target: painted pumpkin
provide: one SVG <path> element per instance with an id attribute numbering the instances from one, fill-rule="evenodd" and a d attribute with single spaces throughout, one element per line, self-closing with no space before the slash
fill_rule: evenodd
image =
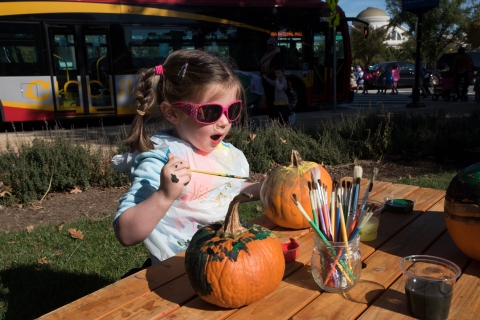
<path id="1" fill-rule="evenodd" d="M 296 195 L 297 199 L 313 220 L 312 212 L 312 208 L 309 195 L 309 185 L 312 181 L 310 171 L 311 168 L 318 167 L 320 171 L 320 179 L 322 184 L 326 185 L 328 199 L 330 199 L 332 188 L 332 180 L 330 175 L 323 166 L 314 162 L 303 161 L 297 150 L 292 150 L 291 163 L 287 166 L 279 166 L 273 169 L 267 176 L 262 185 L 260 193 L 260 199 L 266 215 L 271 220 L 279 226 L 287 228 L 298 229 L 311 227 L 291 199 L 292 194 Z"/>
<path id="2" fill-rule="evenodd" d="M 210 303 L 226 308 L 237 308 L 257 301 L 275 290 L 280 283 L 284 275 L 285 265 L 281 243 L 274 233 L 264 227 L 253 224 L 241 225 L 238 214 L 239 201 L 252 197 L 248 194 L 240 194 L 234 198 L 229 207 L 224 224 L 218 223 L 209 225 L 197 231 L 193 237 L 186 251 L 185 258 L 185 268 L 191 284 L 198 296 Z"/>
<path id="3" fill-rule="evenodd" d="M 480 243 L 477 238 L 480 233 L 480 162 L 465 168 L 454 177 L 447 188 L 444 206 L 444 213 L 447 229 L 454 242 L 461 251 L 466 255 L 475 260 L 480 261 Z"/>

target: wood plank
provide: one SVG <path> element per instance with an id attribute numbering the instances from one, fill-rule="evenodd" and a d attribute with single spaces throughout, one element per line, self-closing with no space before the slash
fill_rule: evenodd
<path id="1" fill-rule="evenodd" d="M 209 303 L 198 297 L 197 297 L 180 308 L 169 314 L 164 317 L 165 319 L 186 320 L 219 320 L 224 319 L 231 315 L 235 313 L 239 309 L 228 309 L 219 307 L 215 305 Z M 162 318 L 160 315 L 158 319 Z"/>
<path id="2" fill-rule="evenodd" d="M 404 280 L 401 276 L 391 287 L 387 289 L 375 303 L 366 310 L 359 319 L 374 319 L 389 320 L 412 319 L 408 311 L 405 293 L 404 292 Z M 455 263 L 463 270 L 466 268 L 470 261 L 470 259 L 459 250 L 454 243 L 449 234 L 446 231 L 424 254 L 442 257 Z M 455 292 L 457 290 L 458 284 L 456 284 L 454 290 Z M 449 317 L 453 319 L 459 319 L 455 318 Z"/>
<path id="3" fill-rule="evenodd" d="M 468 268 L 465 271 L 455 286 L 452 299 L 452 306 L 449 315 L 449 319 L 478 319 L 480 314 L 480 261 L 472 261 Z"/>
<path id="4" fill-rule="evenodd" d="M 185 273 L 184 264 L 184 256 L 181 254 L 170 258 L 153 266 L 138 272 L 120 281 L 114 283 L 49 313 L 39 319 L 85 319 L 98 318 L 111 311 L 123 306 L 140 297 L 149 293 L 162 285 L 179 277 Z"/>
<path id="5" fill-rule="evenodd" d="M 384 198 L 389 195 L 398 195 L 403 197 L 411 194 L 420 189 L 418 186 L 414 186 L 401 184 L 395 184 L 387 187 L 369 197 L 369 199 L 374 200 L 381 202 L 384 202 Z"/>
<path id="6" fill-rule="evenodd" d="M 315 317 L 325 319 L 354 319 L 366 310 L 367 306 L 377 299 L 380 295 L 400 277 L 401 273 L 398 264 L 400 257 L 412 254 L 418 254 L 424 252 L 446 229 L 443 213 L 443 200 L 408 225 L 408 227 L 403 229 L 394 237 L 364 261 L 365 267 L 362 271 L 361 279 L 353 289 L 342 296 L 338 294 L 324 293 L 295 315 L 292 319 L 310 319 Z"/>
<path id="7" fill-rule="evenodd" d="M 191 286 L 187 275 L 185 273 L 184 275 L 149 293 L 105 315 L 102 319 L 156 319 L 160 315 L 164 316 L 179 308 L 182 305 L 195 298 L 196 294 Z"/>
<path id="8" fill-rule="evenodd" d="M 430 208 L 443 198 L 445 193 L 445 191 L 426 188 L 421 188 L 415 193 L 417 201 L 415 203 L 413 212 L 405 215 L 403 214 L 396 214 L 384 211 L 381 215 L 379 226 L 377 239 L 370 241 L 364 243 L 373 248 L 378 248 L 389 240 L 402 229 L 414 220 L 425 211 Z"/>
<path id="9" fill-rule="evenodd" d="M 318 285 L 314 282 L 311 273 L 310 266 L 307 265 L 288 278 L 285 279 L 274 292 L 262 299 L 248 306 L 243 307 L 227 319 L 285 319 L 290 318 L 320 294 Z"/>

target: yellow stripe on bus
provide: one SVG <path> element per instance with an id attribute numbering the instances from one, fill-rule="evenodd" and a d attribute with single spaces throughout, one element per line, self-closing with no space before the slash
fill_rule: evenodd
<path id="1" fill-rule="evenodd" d="M 67 2 L 53 1 L 13 1 L 11 2 L 0 2 L 0 16 L 31 14 L 62 13 L 99 13 L 103 14 L 107 13 L 118 14 L 132 14 L 152 16 L 172 17 L 176 18 L 189 19 L 226 24 L 249 29 L 256 30 L 262 32 L 269 33 L 269 30 L 264 29 L 234 21 L 209 16 L 190 13 L 179 11 L 154 8 L 137 6 L 132 6 L 117 4 Z"/>
<path id="2" fill-rule="evenodd" d="M 22 103 L 10 101 L 2 101 L 3 106 L 8 107 L 26 109 L 37 110 L 50 111 L 54 111 L 54 106 L 49 104 L 40 104 Z"/>

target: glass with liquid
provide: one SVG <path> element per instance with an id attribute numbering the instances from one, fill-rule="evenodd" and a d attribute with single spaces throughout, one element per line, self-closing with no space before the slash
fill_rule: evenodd
<path id="1" fill-rule="evenodd" d="M 407 300 L 407 306 L 409 311 L 414 317 L 422 319 L 444 319 L 448 318 L 453 292 L 454 284 L 456 280 L 461 274 L 460 268 L 453 262 L 437 257 L 425 255 L 411 255 L 400 260 L 399 265 L 403 273 L 405 284 L 405 292 Z"/>
<path id="2" fill-rule="evenodd" d="M 373 214 L 367 222 L 363 227 L 359 233 L 360 237 L 360 241 L 372 241 L 377 238 L 381 214 L 383 210 L 384 212 L 385 206 L 383 203 L 373 200 L 367 200 L 366 207 L 364 211 L 364 215 L 368 213 L 373 211 Z"/>

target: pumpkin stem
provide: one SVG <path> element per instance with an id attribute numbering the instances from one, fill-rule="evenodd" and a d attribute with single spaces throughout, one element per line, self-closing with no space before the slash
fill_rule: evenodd
<path id="1" fill-rule="evenodd" d="M 291 158 L 291 162 L 289 166 L 290 167 L 298 167 L 302 165 L 303 163 L 303 161 L 301 157 L 300 156 L 299 152 L 296 150 L 292 149 Z"/>
<path id="2" fill-rule="evenodd" d="M 223 225 L 217 232 L 217 236 L 223 238 L 230 238 L 237 239 L 241 235 L 249 231 L 241 225 L 238 212 L 238 208 L 240 201 L 247 199 L 253 198 L 253 195 L 246 193 L 241 193 L 233 198 L 229 206 L 227 214 Z"/>

